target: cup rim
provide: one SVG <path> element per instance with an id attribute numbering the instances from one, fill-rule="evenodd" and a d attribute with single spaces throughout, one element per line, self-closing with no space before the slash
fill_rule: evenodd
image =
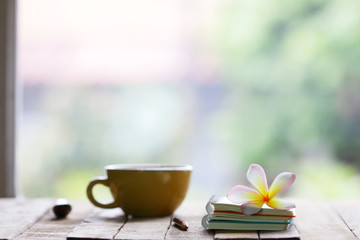
<path id="1" fill-rule="evenodd" d="M 136 171 L 192 171 L 193 167 L 190 165 L 178 165 L 166 164 L 150 163 L 146 163 L 142 164 L 140 163 L 137 163 L 133 164 L 113 164 L 104 166 L 105 170 L 115 170 Z"/>

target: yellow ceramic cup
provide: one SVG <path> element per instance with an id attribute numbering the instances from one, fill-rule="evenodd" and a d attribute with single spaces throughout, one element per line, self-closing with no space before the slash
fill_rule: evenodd
<path id="1" fill-rule="evenodd" d="M 189 184 L 192 170 L 192 166 L 188 165 L 180 166 L 176 166 L 156 164 L 121 164 L 117 165 L 109 165 L 105 167 L 107 173 L 107 177 L 96 177 L 91 180 L 87 188 L 87 195 L 89 199 L 95 206 L 103 208 L 114 208 L 119 207 L 127 214 L 135 216 L 163 216 L 172 214 L 175 210 L 182 202 L 185 197 Z M 105 204 L 101 203 L 95 200 L 92 192 L 93 186 L 99 183 L 109 187 L 114 199 L 113 203 Z"/>

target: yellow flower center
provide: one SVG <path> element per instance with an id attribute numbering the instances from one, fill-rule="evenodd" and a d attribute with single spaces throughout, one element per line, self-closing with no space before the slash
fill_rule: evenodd
<path id="1" fill-rule="evenodd" d="M 270 200 L 268 196 L 269 195 L 267 195 L 263 197 L 263 201 L 266 203 Z"/>

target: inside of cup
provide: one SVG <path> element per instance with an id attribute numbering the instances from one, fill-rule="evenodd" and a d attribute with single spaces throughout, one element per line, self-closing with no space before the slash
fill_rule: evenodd
<path id="1" fill-rule="evenodd" d="M 107 170 L 134 170 L 153 171 L 160 171 L 158 170 L 165 171 L 190 171 L 194 168 L 190 165 L 179 165 L 159 164 L 153 164 L 149 163 L 151 164 L 116 164 L 108 165 L 104 168 Z"/>

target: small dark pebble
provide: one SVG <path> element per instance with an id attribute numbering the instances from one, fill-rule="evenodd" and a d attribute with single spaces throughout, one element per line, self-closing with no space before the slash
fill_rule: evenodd
<path id="1" fill-rule="evenodd" d="M 71 211 L 71 206 L 66 199 L 60 199 L 58 200 L 57 200 L 56 204 L 53 208 L 53 211 L 56 217 L 59 219 L 65 218 Z"/>

